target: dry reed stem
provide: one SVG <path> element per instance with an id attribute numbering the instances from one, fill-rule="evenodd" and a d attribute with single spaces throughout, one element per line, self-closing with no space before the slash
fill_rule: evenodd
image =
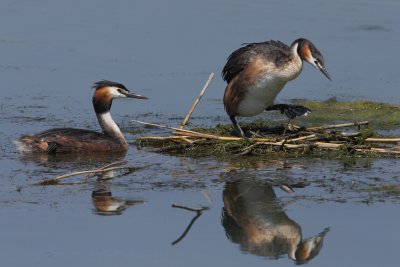
<path id="1" fill-rule="evenodd" d="M 182 136 L 180 140 L 184 142 L 189 144 L 193 144 L 195 142 L 189 139 L 190 138 L 184 137 Z"/>
<path id="2" fill-rule="evenodd" d="M 400 150 L 387 149 L 383 148 L 370 148 L 366 149 L 356 149 L 356 151 L 364 153 L 369 153 L 373 152 L 374 153 L 387 154 L 400 155 Z"/>
<path id="3" fill-rule="evenodd" d="M 141 121 L 136 120 L 132 120 L 130 121 L 150 126 L 157 127 L 166 129 L 175 130 L 174 134 L 180 135 L 188 137 L 194 137 L 210 139 L 225 141 L 235 141 L 246 140 L 258 142 L 269 141 L 273 140 L 274 139 L 266 138 L 247 138 L 237 137 L 219 136 L 211 134 L 207 134 L 194 131 L 190 130 L 181 129 L 164 125 L 157 124 L 153 123 L 149 123 Z M 140 139 L 143 140 L 150 139 L 157 140 L 153 137 L 141 137 Z"/>
<path id="4" fill-rule="evenodd" d="M 350 133 L 342 132 L 341 131 L 340 136 L 345 137 L 355 137 L 360 135 L 360 132 L 356 132 Z"/>
<path id="5" fill-rule="evenodd" d="M 241 155 L 245 155 L 251 152 L 252 149 L 257 146 L 264 145 L 276 146 L 284 148 L 289 148 L 293 149 L 298 148 L 307 148 L 312 146 L 312 144 L 305 144 L 307 143 L 301 144 L 288 144 L 283 141 L 279 141 L 281 142 L 257 142 L 249 146 L 242 150 L 242 152 L 238 154 Z"/>
<path id="6" fill-rule="evenodd" d="M 340 144 L 324 142 L 315 142 L 312 144 L 320 148 L 337 149 L 343 146 L 345 144 Z"/>
<path id="7" fill-rule="evenodd" d="M 179 128 L 179 129 L 183 129 L 198 104 L 203 96 L 205 92 L 208 88 L 210 83 L 212 80 L 214 76 L 214 73 L 211 73 L 208 79 L 202 89 L 199 95 L 195 100 L 190 109 L 186 115 Z"/>
<path id="8" fill-rule="evenodd" d="M 349 127 L 356 126 L 367 125 L 370 123 L 367 121 L 360 121 L 362 122 L 347 123 L 331 125 L 319 126 L 313 127 L 309 127 L 305 129 L 308 131 L 313 131 L 322 130 L 338 128 Z"/>
<path id="9" fill-rule="evenodd" d="M 150 126 L 167 129 L 173 130 L 180 134 L 181 135 L 185 135 L 181 133 L 186 133 L 187 136 L 201 137 L 206 138 L 212 139 L 216 139 L 219 137 L 214 135 L 209 134 L 205 134 L 189 130 L 181 129 L 164 125 L 157 124 L 153 123 L 149 123 L 136 120 L 130 120 L 133 122 L 139 123 L 145 125 Z"/>
<path id="10" fill-rule="evenodd" d="M 138 140 L 153 140 L 157 141 L 172 140 L 180 140 L 182 137 L 187 138 L 191 138 L 188 136 L 141 136 L 143 137 L 138 137 Z"/>
<path id="11" fill-rule="evenodd" d="M 176 128 L 173 130 L 175 130 L 174 134 L 178 135 L 182 135 L 185 136 L 185 135 L 193 137 L 203 138 L 210 139 L 221 140 L 220 137 L 215 135 L 202 133 L 194 131 L 192 131 L 181 129 Z"/>
<path id="12" fill-rule="evenodd" d="M 316 138 L 317 136 L 315 134 L 311 134 L 311 135 L 304 136 L 296 138 L 290 139 L 288 139 L 284 142 L 289 143 L 294 142 L 303 141 Z"/>
<path id="13" fill-rule="evenodd" d="M 397 138 L 366 138 L 365 141 L 368 142 L 400 142 L 400 138 L 396 137 Z"/>

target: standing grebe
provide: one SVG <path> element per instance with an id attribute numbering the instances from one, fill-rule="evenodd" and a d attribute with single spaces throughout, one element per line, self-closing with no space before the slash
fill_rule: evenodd
<path id="1" fill-rule="evenodd" d="M 296 78 L 301 72 L 304 60 L 317 68 L 330 80 L 331 79 L 324 65 L 324 58 L 317 48 L 308 40 L 301 38 L 294 41 L 290 47 L 279 41 L 269 41 L 258 43 L 251 43 L 233 52 L 228 58 L 227 62 L 222 71 L 222 77 L 228 83 L 224 95 L 224 106 L 238 134 L 243 137 L 245 135 L 236 120 L 236 116 L 243 116 L 248 117 L 257 115 L 266 110 L 279 110 L 287 115 L 291 119 L 302 115 L 306 115 L 311 111 L 308 108 L 296 105 L 278 104 L 274 105 L 273 103 L 277 95 L 283 88 L 287 82 Z"/>
<path id="2" fill-rule="evenodd" d="M 57 128 L 44 131 L 34 135 L 23 135 L 17 142 L 17 147 L 20 151 L 35 152 L 50 154 L 55 153 L 77 153 L 100 152 L 120 152 L 128 150 L 128 145 L 121 131 L 110 115 L 110 109 L 114 98 L 129 98 L 148 99 L 146 97 L 132 93 L 122 84 L 105 80 L 103 80 L 95 83 L 93 87 L 95 90 L 92 100 L 95 112 L 103 132 L 101 133 L 84 129 L 64 128 Z"/>

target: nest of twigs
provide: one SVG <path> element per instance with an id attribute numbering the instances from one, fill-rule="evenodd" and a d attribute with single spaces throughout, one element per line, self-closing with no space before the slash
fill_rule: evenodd
<path id="1" fill-rule="evenodd" d="M 319 153 L 326 150 L 339 152 L 344 155 L 365 154 L 375 154 L 400 155 L 400 148 L 397 144 L 400 140 L 400 138 L 390 138 L 374 137 L 374 132 L 369 126 L 368 121 L 303 128 L 291 125 L 279 132 L 275 129 L 267 129 L 267 133 L 261 132 L 257 132 L 255 137 L 244 138 L 231 136 L 221 136 L 205 132 L 195 131 L 149 123 L 134 121 L 153 127 L 167 128 L 173 130 L 172 135 L 164 136 L 143 136 L 138 138 L 139 146 L 151 146 L 157 148 L 158 152 L 179 153 L 193 152 L 200 155 L 205 154 L 236 154 L 243 155 L 254 154 L 258 155 L 263 154 L 280 152 L 301 154 L 312 153 Z M 356 129 L 356 131 L 343 131 L 351 127 Z"/>
<path id="2" fill-rule="evenodd" d="M 147 146 L 155 147 L 159 152 L 178 153 L 182 153 L 193 152 L 198 155 L 223 154 L 234 154 L 239 155 L 276 153 L 279 152 L 293 152 L 297 154 L 311 153 L 329 151 L 336 151 L 344 155 L 366 154 L 393 155 L 395 156 L 400 155 L 400 147 L 398 144 L 400 138 L 396 137 L 388 137 L 388 138 L 377 136 L 370 126 L 369 121 L 362 121 L 327 125 L 310 127 L 300 127 L 289 124 L 283 127 L 277 127 L 275 128 L 267 127 L 256 132 L 250 132 L 248 138 L 237 137 L 225 134 L 220 134 L 213 129 L 196 129 L 188 130 L 184 128 L 195 108 L 204 94 L 214 74 L 212 73 L 207 81 L 200 94 L 194 102 L 182 123 L 179 127 L 172 127 L 153 123 L 149 123 L 135 120 L 132 122 L 143 124 L 149 127 L 157 127 L 171 130 L 172 134 L 167 136 L 142 136 L 137 139 L 138 145 L 142 147 Z M 250 126 L 250 129 L 254 131 L 254 127 Z"/>

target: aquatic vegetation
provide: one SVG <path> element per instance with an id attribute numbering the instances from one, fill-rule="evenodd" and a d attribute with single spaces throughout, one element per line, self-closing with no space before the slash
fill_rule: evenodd
<path id="1" fill-rule="evenodd" d="M 354 121 L 368 121 L 375 129 L 380 130 L 398 129 L 400 126 L 400 105 L 361 100 L 348 102 L 339 102 L 334 97 L 325 101 L 319 102 L 320 101 L 293 100 L 293 103 L 306 106 L 312 110 L 312 112 L 309 116 L 296 119 L 296 121 L 304 125 L 311 124 L 334 123 Z"/>
<path id="2" fill-rule="evenodd" d="M 218 124 L 214 127 L 195 127 L 189 130 L 142 122 L 141 123 L 150 126 L 170 129 L 174 131 L 172 136 L 143 136 L 138 139 L 137 146 L 142 147 L 151 146 L 157 148 L 157 152 L 165 152 L 175 154 L 183 154 L 194 157 L 199 156 L 259 155 L 278 154 L 295 157 L 307 155 L 320 155 L 342 157 L 351 157 L 361 154 L 370 156 L 383 155 L 400 155 L 400 151 L 397 145 L 400 138 L 384 137 L 378 131 L 394 129 L 400 126 L 400 106 L 392 104 L 378 103 L 367 101 L 339 102 L 333 98 L 323 102 L 299 100 L 294 100 L 293 103 L 310 107 L 313 111 L 309 116 L 300 118 L 295 120 L 296 125 L 287 121 L 257 120 L 242 124 L 242 128 L 249 138 L 233 137 L 234 129 L 232 125 Z"/>

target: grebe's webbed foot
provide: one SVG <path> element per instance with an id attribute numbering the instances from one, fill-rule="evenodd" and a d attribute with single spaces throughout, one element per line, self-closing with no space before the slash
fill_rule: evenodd
<path id="1" fill-rule="evenodd" d="M 230 120 L 231 120 L 233 124 L 237 135 L 244 138 L 245 136 L 244 132 L 243 131 L 239 125 L 235 117 L 236 116 L 230 116 Z"/>
<path id="2" fill-rule="evenodd" d="M 307 116 L 312 111 L 308 108 L 300 105 L 277 104 L 275 105 L 273 105 L 266 108 L 267 111 L 274 110 L 280 110 L 283 115 L 284 112 L 289 119 L 293 119 L 300 116 Z"/>

